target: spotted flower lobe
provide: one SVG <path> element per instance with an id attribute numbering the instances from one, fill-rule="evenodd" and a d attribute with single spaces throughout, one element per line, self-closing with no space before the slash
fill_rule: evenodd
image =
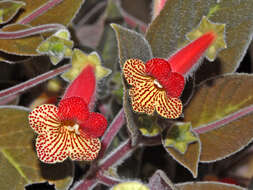
<path id="1" fill-rule="evenodd" d="M 84 160 L 89 161 L 95 159 L 97 156 L 101 146 L 100 139 L 91 137 L 81 130 L 80 131 L 78 123 L 75 123 L 75 119 L 73 120 L 66 120 L 61 118 L 64 114 L 68 118 L 72 118 L 75 116 L 69 117 L 67 110 L 70 102 L 77 101 L 70 98 L 70 100 L 67 99 L 60 103 L 60 108 L 66 112 L 61 111 L 65 113 L 59 117 L 59 110 L 56 106 L 48 104 L 42 105 L 33 110 L 29 115 L 29 122 L 31 127 L 39 134 L 36 140 L 36 147 L 38 158 L 42 161 L 46 163 L 53 163 L 60 162 L 64 161 L 68 156 L 73 160 Z M 76 112 L 71 112 L 76 114 L 77 119 L 80 115 L 80 114 Z M 70 105 L 70 110 L 73 109 Z M 65 104 L 68 107 L 64 107 Z M 79 107 L 77 110 L 81 108 Z M 84 112 L 85 114 L 85 107 Z"/>
<path id="2" fill-rule="evenodd" d="M 126 61 L 123 67 L 123 71 L 126 81 L 132 86 L 129 91 L 129 93 L 132 103 L 133 110 L 137 112 L 144 113 L 151 115 L 153 114 L 155 110 L 162 116 L 168 118 L 177 118 L 181 115 L 182 111 L 182 104 L 179 98 L 183 89 L 181 86 L 178 91 L 174 91 L 176 84 L 174 84 L 175 79 L 166 83 L 166 81 L 169 77 L 173 78 L 174 74 L 169 71 L 171 71 L 167 61 L 162 59 L 155 58 L 146 63 L 146 66 L 140 59 L 130 59 Z M 184 78 L 179 85 L 180 87 L 184 82 Z M 172 92 L 167 93 L 168 89 Z M 163 85 L 167 85 L 166 87 Z"/>

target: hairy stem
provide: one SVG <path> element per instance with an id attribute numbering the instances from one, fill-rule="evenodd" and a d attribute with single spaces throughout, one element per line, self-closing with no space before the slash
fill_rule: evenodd
<path id="1" fill-rule="evenodd" d="M 111 143 L 113 139 L 119 131 L 121 128 L 125 123 L 125 119 L 123 107 L 118 113 L 106 131 L 101 140 L 102 147 L 100 152 L 99 154 L 99 158 L 103 158 L 104 155 Z"/>
<path id="2" fill-rule="evenodd" d="M 211 123 L 204 125 L 198 127 L 193 129 L 194 132 L 198 134 L 202 134 L 210 131 L 221 127 L 242 117 L 252 112 L 253 112 L 253 105 L 246 107 L 238 111 L 227 116 L 222 118 L 221 120 L 215 121 Z"/>
<path id="3" fill-rule="evenodd" d="M 4 99 L 4 98 L 18 94 L 24 91 L 33 87 L 34 86 L 39 84 L 56 76 L 66 71 L 71 68 L 71 64 L 67 64 L 67 65 L 62 66 L 54 70 L 48 71 L 50 72 L 45 73 L 27 81 L 20 84 L 14 86 L 10 88 L 0 91 L 0 100 Z"/>
<path id="4" fill-rule="evenodd" d="M 58 29 L 66 28 L 63 25 L 59 24 L 44 24 L 46 25 L 42 25 L 30 28 L 25 29 L 12 32 L 10 32 L 0 31 L 0 39 L 16 39 L 23 38 L 25 37 L 34 35 L 39 34 L 46 32 L 60 30 Z"/>
<path id="5" fill-rule="evenodd" d="M 18 22 L 21 24 L 27 24 L 29 23 L 36 18 L 41 15 L 48 11 L 49 9 L 62 2 L 64 0 L 51 0 L 49 1 L 37 9 L 29 15 L 24 18 L 20 21 Z"/>

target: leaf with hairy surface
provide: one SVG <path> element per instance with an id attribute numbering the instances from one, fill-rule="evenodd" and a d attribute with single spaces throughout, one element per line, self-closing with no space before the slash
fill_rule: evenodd
<path id="1" fill-rule="evenodd" d="M 10 53 L 11 54 L 29 56 L 34 55 L 38 55 L 38 54 L 36 50 L 39 45 L 43 40 L 41 36 L 39 35 L 34 35 L 34 36 L 18 39 L 0 39 L 0 50 L 6 53 Z M 29 27 L 23 25 L 15 24 L 16 25 L 11 25 L 7 26 L 2 29 L 5 32 L 12 32 L 25 29 L 28 29 Z"/>
<path id="2" fill-rule="evenodd" d="M 237 74 L 235 75 L 227 75 L 207 80 L 197 88 L 192 100 L 186 108 L 184 113 L 185 117 L 183 121 L 192 123 L 193 131 L 199 134 L 202 146 L 202 149 L 200 159 L 201 162 L 211 162 L 219 160 L 229 156 L 237 152 L 242 149 L 252 141 L 253 127 L 253 121 L 252 117 L 253 111 L 253 87 L 252 89 L 253 81 L 253 76 L 246 74 Z"/>
<path id="3" fill-rule="evenodd" d="M 218 2 L 215 0 L 203 0 L 197 1 L 191 0 L 185 1 L 169 0 L 165 5 L 165 6 L 161 12 L 151 24 L 147 32 L 147 39 L 150 44 L 155 57 L 167 57 L 176 51 L 180 47 L 187 42 L 185 35 L 193 29 L 197 27 L 202 17 L 207 15 L 209 19 L 214 22 L 226 24 L 226 36 L 227 48 L 218 54 L 218 61 L 205 65 L 207 72 L 210 71 L 209 67 L 214 66 L 219 70 L 219 74 L 234 72 L 238 66 L 245 54 L 245 52 L 249 45 L 252 36 L 253 28 L 253 14 L 252 10 L 253 6 L 253 1 L 249 0 L 242 1 L 238 0 L 232 1 L 228 1 L 222 0 Z"/>
<path id="4" fill-rule="evenodd" d="M 137 58 L 146 61 L 152 58 L 152 53 L 148 43 L 142 35 L 138 33 L 115 24 L 110 25 L 112 26 L 116 34 L 118 44 L 120 63 L 121 68 L 122 67 L 126 60 L 130 59 L 131 58 Z M 123 101 L 124 109 L 127 120 L 127 126 L 130 132 L 132 140 L 132 144 L 135 145 L 139 132 L 138 126 L 133 118 L 137 118 L 137 113 L 133 112 L 128 93 L 127 86 L 123 80 L 124 92 L 124 96 Z"/>
<path id="5" fill-rule="evenodd" d="M 178 162 L 183 166 L 189 170 L 195 178 L 197 177 L 198 173 L 198 169 L 199 159 L 201 151 L 201 143 L 197 135 L 191 132 L 191 127 L 190 123 L 175 123 L 172 127 L 167 129 L 166 134 L 163 138 L 162 141 L 164 147 L 167 152 Z M 170 139 L 171 137 L 170 131 L 174 136 L 175 134 L 175 129 L 179 128 L 178 129 L 180 130 L 177 131 L 181 131 L 182 128 L 182 132 L 178 132 L 179 133 L 183 133 L 178 137 L 173 140 Z M 174 145 L 173 146 L 169 145 L 168 147 L 168 141 L 169 139 L 170 141 L 169 142 L 174 141 Z M 188 128 L 189 129 L 185 131 L 184 127 Z M 186 148 L 181 148 L 182 146 L 183 144 Z M 180 152 L 181 149 L 185 150 L 183 151 L 185 152 Z"/>
<path id="6" fill-rule="evenodd" d="M 37 26 L 39 25 L 53 23 L 57 23 L 65 25 L 68 25 L 72 20 L 85 0 L 74 0 L 76 1 L 68 0 L 50 0 L 52 1 L 44 0 L 23 0 L 26 4 L 22 13 L 19 17 L 18 19 L 18 23 L 24 24 L 28 24 L 28 23 L 33 26 Z M 61 15 L 64 14 L 64 16 Z"/>
<path id="7" fill-rule="evenodd" d="M 176 184 L 175 186 L 180 190 L 246 190 L 246 189 L 239 186 L 227 184 L 226 183 L 208 182 L 195 182 L 197 183 L 191 182 L 187 182 L 189 183 Z"/>
<path id="8" fill-rule="evenodd" d="M 148 185 L 150 189 L 151 190 L 175 190 L 175 188 L 173 184 L 167 176 L 162 170 L 157 170 L 152 176 L 149 180 L 149 184 Z"/>
<path id="9" fill-rule="evenodd" d="M 11 20 L 17 13 L 25 4 L 24 2 L 18 1 L 7 1 L 9 0 L 0 2 L 0 24 L 6 23 L 7 22 Z"/>
<path id="10" fill-rule="evenodd" d="M 24 186 L 31 183 L 35 183 L 47 181 L 56 185 L 57 189 L 61 190 L 65 190 L 70 184 L 72 180 L 73 170 L 73 166 L 71 162 L 67 161 L 61 164 L 51 165 L 41 163 L 38 159 L 34 149 L 34 135 L 33 131 L 30 127 L 28 122 L 28 118 L 29 110 L 23 107 L 15 106 L 0 106 L 0 124 L 1 122 L 0 132 L 0 189 L 11 189 L 15 190 L 24 189 Z"/>

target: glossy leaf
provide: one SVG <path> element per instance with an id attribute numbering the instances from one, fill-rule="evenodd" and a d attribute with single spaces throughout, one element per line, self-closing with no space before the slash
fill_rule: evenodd
<path id="1" fill-rule="evenodd" d="M 29 56 L 34 55 L 38 55 L 36 49 L 42 41 L 43 40 L 41 36 L 39 35 L 35 35 L 30 37 L 18 39 L 0 39 L 0 50 L 6 53 Z M 26 29 L 29 27 L 22 25 L 17 24 L 13 25 L 7 26 L 2 29 L 5 32 L 9 32 L 16 31 L 24 29 Z"/>
<path id="2" fill-rule="evenodd" d="M 253 92 L 253 76 L 245 74 L 238 74 L 236 75 L 227 75 L 208 80 L 200 85 L 196 90 L 192 100 L 186 108 L 185 106 L 185 116 L 184 121 L 192 123 L 193 130 L 198 133 L 202 144 L 202 148 L 200 160 L 203 162 L 211 162 L 222 159 L 241 150 L 252 141 L 253 128 L 252 123 L 253 105 L 253 100 L 252 96 Z"/>
<path id="3" fill-rule="evenodd" d="M 175 188 L 173 184 L 167 176 L 162 170 L 157 170 L 152 176 L 149 180 L 149 186 L 150 190 L 175 190 Z"/>
<path id="4" fill-rule="evenodd" d="M 176 184 L 176 186 L 178 189 L 179 190 L 246 190 L 246 189 L 239 186 L 227 184 L 226 183 L 208 182 L 199 182 L 193 183 L 195 182 L 190 182 L 188 183 Z"/>
<path id="5" fill-rule="evenodd" d="M 72 180 L 73 170 L 73 166 L 71 162 L 67 161 L 61 164 L 50 165 L 41 163 L 38 159 L 36 153 L 34 149 L 34 135 L 33 131 L 29 125 L 28 120 L 28 116 L 29 112 L 26 108 L 15 106 L 0 106 L 0 120 L 1 124 L 0 133 L 0 163 L 1 161 L 0 170 L 0 189 L 11 189 L 15 190 L 24 189 L 24 186 L 31 183 L 35 183 L 47 181 L 56 185 L 57 189 L 61 190 L 66 189 Z"/>
<path id="6" fill-rule="evenodd" d="M 121 68 L 122 67 L 126 60 L 132 58 L 137 58 L 146 61 L 152 58 L 152 53 L 149 46 L 147 42 L 142 35 L 118 25 L 114 24 L 112 26 L 114 30 L 116 33 L 118 44 L 120 63 Z M 129 130 L 132 140 L 132 144 L 135 145 L 136 143 L 137 137 L 138 139 L 139 130 L 135 121 L 134 120 L 137 116 L 137 114 L 133 112 L 131 104 L 128 95 L 128 91 L 127 86 L 124 81 L 123 83 L 124 89 L 124 95 L 123 102 L 124 110 L 127 120 L 127 126 Z"/>
<path id="7" fill-rule="evenodd" d="M 248 47 L 253 30 L 253 14 L 252 10 L 253 6 L 253 1 L 249 0 L 243 1 L 238 0 L 230 1 L 223 0 L 218 2 L 215 0 L 207 0 L 195 1 L 193 0 L 185 1 L 169 0 L 165 5 L 165 6 L 161 12 L 151 24 L 147 32 L 147 38 L 152 48 L 153 53 L 155 57 L 167 57 L 176 51 L 180 47 L 187 42 L 185 35 L 197 27 L 201 20 L 202 16 L 208 16 L 209 19 L 214 22 L 226 24 L 226 36 L 227 48 L 218 54 L 218 58 L 220 62 L 216 62 L 214 66 L 219 68 L 219 74 L 234 72 L 245 54 L 245 51 Z"/>
<path id="8" fill-rule="evenodd" d="M 198 169 L 199 159 L 201 151 L 201 144 L 200 140 L 197 138 L 195 133 L 193 137 L 192 132 L 188 131 L 184 132 L 184 133 L 189 135 L 182 135 L 180 136 L 185 136 L 184 138 L 186 139 L 182 140 L 181 141 L 182 137 L 179 137 L 179 140 L 174 140 L 175 144 L 174 146 L 169 145 L 168 147 L 168 141 L 171 135 L 170 134 L 170 129 L 168 129 L 167 134 L 163 139 L 162 142 L 164 147 L 169 154 L 171 156 L 178 162 L 183 166 L 189 170 L 195 178 L 197 177 L 198 173 Z M 172 129 L 172 132 L 176 130 L 173 130 L 173 128 L 179 127 L 178 128 L 186 126 L 188 128 L 189 124 L 175 123 L 175 124 Z M 182 147 L 181 143 L 182 144 L 187 146 L 182 148 Z M 184 151 L 183 155 L 182 152 L 178 150 L 184 150 Z M 179 144 L 180 145 L 176 146 L 175 145 Z"/>
<path id="9" fill-rule="evenodd" d="M 2 24 L 7 22 L 11 20 L 24 5 L 25 7 L 25 3 L 20 1 L 11 1 L 8 0 L 0 2 L 0 24 Z"/>

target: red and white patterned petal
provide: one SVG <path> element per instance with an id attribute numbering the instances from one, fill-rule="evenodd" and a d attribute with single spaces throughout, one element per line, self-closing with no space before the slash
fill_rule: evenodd
<path id="1" fill-rule="evenodd" d="M 148 78 L 149 78 L 145 73 L 145 63 L 138 59 L 128 59 L 124 64 L 123 68 L 123 72 L 126 80 L 130 85 L 135 86 L 139 85 L 140 84 L 145 83 Z"/>
<path id="2" fill-rule="evenodd" d="M 55 105 L 49 104 L 45 104 L 36 108 L 31 112 L 30 113 L 28 119 L 29 117 L 29 122 L 31 127 L 39 134 L 45 134 L 52 130 L 58 129 L 60 125 L 60 122 L 57 115 L 58 109 Z"/>
<path id="3" fill-rule="evenodd" d="M 175 119 L 179 117 L 181 115 L 183 107 L 181 100 L 177 98 L 167 97 L 166 92 L 167 91 L 159 91 L 158 95 L 156 97 L 156 109 L 157 113 L 163 117 L 170 119 Z"/>
<path id="4" fill-rule="evenodd" d="M 97 138 L 90 138 L 83 134 L 79 135 L 75 134 L 76 133 L 71 133 L 71 140 L 69 146 L 68 153 L 69 151 L 69 156 L 72 160 L 83 161 L 90 161 L 95 159 L 98 155 L 99 151 L 101 147 L 101 143 L 99 139 Z"/>
<path id="5" fill-rule="evenodd" d="M 66 129 L 65 133 L 64 131 L 60 132 L 60 130 L 59 130 L 52 133 L 43 134 L 38 136 L 36 140 L 36 147 L 38 158 L 43 162 L 48 163 L 52 163 L 63 162 L 68 156 L 68 141 L 70 141 L 70 134 Z"/>
<path id="6" fill-rule="evenodd" d="M 129 94 L 131 98 L 132 103 L 132 107 L 134 111 L 149 114 L 147 115 L 152 115 L 155 110 L 155 102 L 158 91 L 156 87 L 155 87 L 152 79 L 150 79 L 150 80 L 143 84 L 132 88 L 129 90 Z"/>

